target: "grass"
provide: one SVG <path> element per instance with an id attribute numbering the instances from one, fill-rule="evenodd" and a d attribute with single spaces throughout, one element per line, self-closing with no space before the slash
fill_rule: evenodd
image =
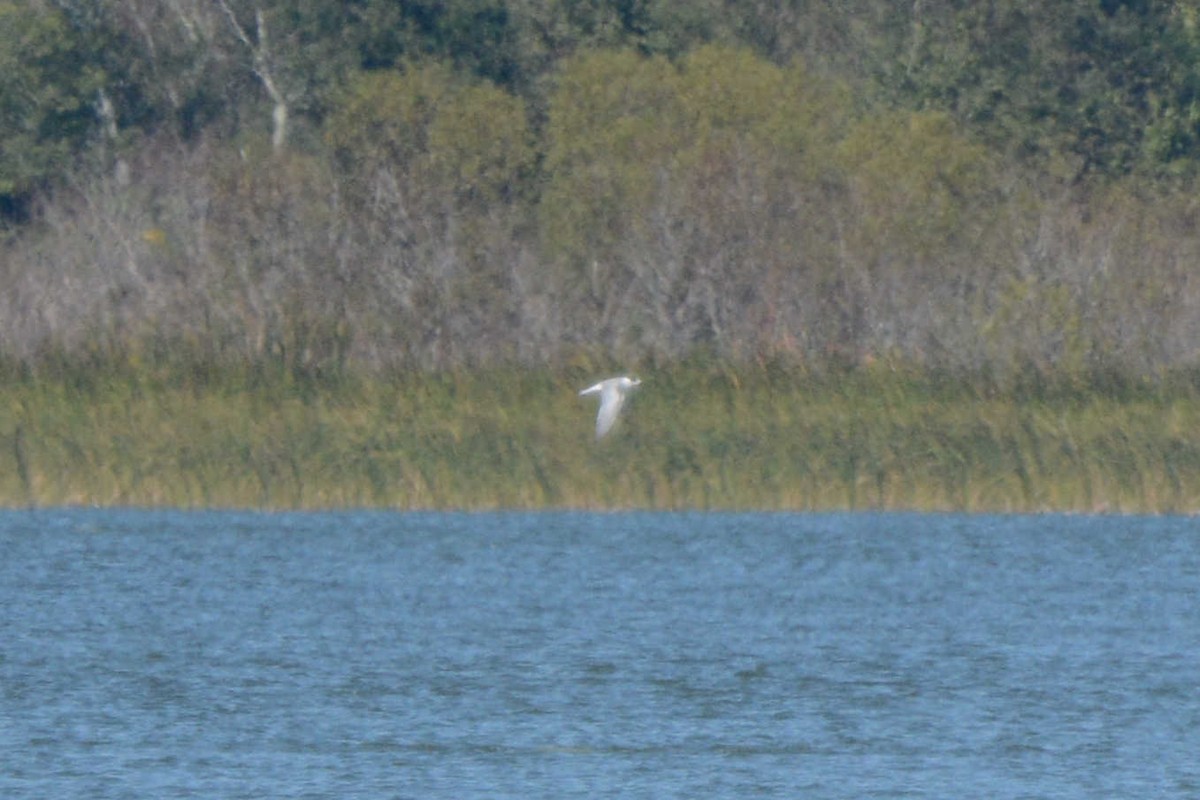
<path id="1" fill-rule="evenodd" d="M 284 373 L 101 370 L 97 367 L 8 380 L 0 391 L 0 504 L 11 506 L 76 504 L 193 507 L 312 508 L 366 507 L 417 508 L 905 509 L 982 511 L 1193 512 L 1200 508 L 1200 394 L 1189 385 L 1126 388 L 1114 394 L 1090 386 L 1067 391 L 987 392 L 950 381 L 882 369 L 832 374 L 766 366 L 732 370 L 716 365 L 690 364 L 643 372 L 646 381 L 609 439 L 592 442 L 595 402 L 576 393 L 601 374 L 593 369 L 416 373 L 375 378 L 299 379 Z"/>

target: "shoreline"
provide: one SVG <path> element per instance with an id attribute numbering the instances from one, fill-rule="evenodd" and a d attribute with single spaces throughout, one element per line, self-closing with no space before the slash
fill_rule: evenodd
<path id="1" fill-rule="evenodd" d="M 1094 389 L 1037 398 L 990 394 L 909 374 L 879 371 L 838 376 L 676 366 L 652 372 L 608 439 L 592 442 L 595 408 L 575 393 L 596 370 L 482 371 L 361 378 L 329 386 L 307 386 L 282 378 L 255 385 L 216 381 L 202 386 L 136 375 L 95 381 L 82 388 L 65 380 L 19 380 L 0 388 L 0 508 L 85 506 L 257 510 L 603 510 L 1151 514 L 1195 513 L 1200 507 L 1200 394 L 1188 387 L 1127 391 L 1119 398 Z"/>

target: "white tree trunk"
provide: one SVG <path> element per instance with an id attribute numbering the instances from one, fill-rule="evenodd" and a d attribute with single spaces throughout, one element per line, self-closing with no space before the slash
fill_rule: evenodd
<path id="1" fill-rule="evenodd" d="M 256 10 L 255 18 L 256 28 L 256 41 L 252 41 L 247 31 L 239 22 L 225 0 L 218 1 L 225 12 L 236 35 L 250 51 L 253 59 L 253 72 L 259 79 L 274 105 L 272 116 L 273 127 L 272 144 L 276 152 L 281 151 L 287 143 L 289 110 L 287 98 L 276 82 L 271 65 L 271 56 L 265 19 L 261 9 Z"/>

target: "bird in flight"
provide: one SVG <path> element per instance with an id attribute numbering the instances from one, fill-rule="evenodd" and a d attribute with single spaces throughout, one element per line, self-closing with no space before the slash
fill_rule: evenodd
<path id="1" fill-rule="evenodd" d="M 600 404 L 596 424 L 596 440 L 600 439 L 608 433 L 613 426 L 625 401 L 626 395 L 642 383 L 639 379 L 623 376 L 606 379 L 580 392 L 580 396 L 595 394 L 600 394 Z"/>

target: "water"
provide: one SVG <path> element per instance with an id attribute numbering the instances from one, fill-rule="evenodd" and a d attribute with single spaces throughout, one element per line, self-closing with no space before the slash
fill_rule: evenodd
<path id="1" fill-rule="evenodd" d="M 629 514 L 255 514 L 45 510 L 0 513 L 0 795 L 6 798 L 748 798 L 984 797 L 1001 798 L 1185 797 L 1200 794 L 1200 523 L 1182 518 L 991 517 L 921 515 Z"/>

